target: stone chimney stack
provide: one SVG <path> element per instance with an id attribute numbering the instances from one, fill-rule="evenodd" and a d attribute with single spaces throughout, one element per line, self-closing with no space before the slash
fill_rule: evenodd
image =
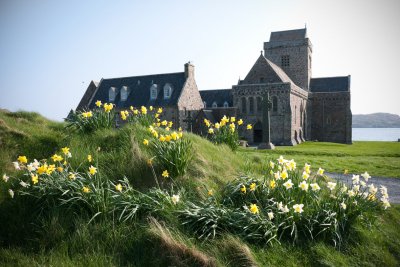
<path id="1" fill-rule="evenodd" d="M 191 77 L 189 78 L 194 78 L 194 66 L 190 61 L 184 65 L 185 77 L 187 78 Z"/>

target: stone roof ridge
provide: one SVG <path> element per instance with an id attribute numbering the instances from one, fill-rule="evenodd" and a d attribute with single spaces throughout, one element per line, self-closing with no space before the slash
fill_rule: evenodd
<path id="1" fill-rule="evenodd" d="M 282 82 L 291 83 L 295 84 L 294 83 L 290 78 L 285 72 L 284 70 L 283 70 L 277 65 L 263 56 L 263 57 L 271 67 L 276 74 L 281 80 Z"/>
<path id="2" fill-rule="evenodd" d="M 302 28 L 300 29 L 295 29 L 291 30 L 279 31 L 271 32 L 270 39 L 269 41 L 288 41 L 299 40 L 307 38 L 307 28 Z"/>

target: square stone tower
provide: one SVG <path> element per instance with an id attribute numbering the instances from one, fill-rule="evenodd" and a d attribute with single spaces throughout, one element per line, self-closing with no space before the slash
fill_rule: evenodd
<path id="1" fill-rule="evenodd" d="M 306 90 L 309 90 L 310 82 L 312 71 L 311 65 L 312 61 L 312 45 L 307 35 L 306 28 L 302 29 L 284 31 L 274 32 L 271 33 L 269 42 L 264 42 L 264 56 L 282 68 L 296 85 Z"/>

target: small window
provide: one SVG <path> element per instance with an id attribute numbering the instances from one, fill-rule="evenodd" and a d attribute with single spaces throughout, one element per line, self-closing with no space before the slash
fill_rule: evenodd
<path id="1" fill-rule="evenodd" d="M 208 107 L 207 106 L 207 104 L 205 100 L 203 103 L 204 104 L 204 108 Z"/>
<path id="2" fill-rule="evenodd" d="M 111 87 L 109 90 L 109 102 L 114 102 L 116 97 L 116 89 L 115 87 Z"/>
<path id="3" fill-rule="evenodd" d="M 227 101 L 225 101 L 223 105 L 224 109 L 225 108 L 229 107 L 229 105 Z"/>
<path id="4" fill-rule="evenodd" d="M 215 102 L 212 103 L 212 108 L 214 108 L 218 107 L 217 103 Z"/>
<path id="5" fill-rule="evenodd" d="M 153 100 L 157 99 L 157 84 L 153 84 L 150 89 L 150 99 Z"/>
<path id="6" fill-rule="evenodd" d="M 276 96 L 275 95 L 272 99 L 272 110 L 273 112 L 277 112 L 278 110 L 278 100 Z"/>
<path id="7" fill-rule="evenodd" d="M 164 99 L 168 99 L 170 98 L 172 93 L 172 89 L 171 85 L 167 83 L 164 87 Z"/>
<path id="8" fill-rule="evenodd" d="M 121 101 L 126 101 L 129 93 L 128 88 L 127 86 L 123 86 L 121 90 Z"/>
<path id="9" fill-rule="evenodd" d="M 289 67 L 290 65 L 290 60 L 289 55 L 285 55 L 281 56 L 281 66 L 284 67 Z"/>

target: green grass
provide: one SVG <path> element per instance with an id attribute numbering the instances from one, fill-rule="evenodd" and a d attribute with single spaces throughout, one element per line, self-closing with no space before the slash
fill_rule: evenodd
<path id="1" fill-rule="evenodd" d="M 265 158 L 277 159 L 281 154 L 288 159 L 293 159 L 300 164 L 309 163 L 315 168 L 323 166 L 326 171 L 331 172 L 342 173 L 346 169 L 351 173 L 361 173 L 368 171 L 372 176 L 393 177 L 400 178 L 400 142 L 355 142 L 351 145 L 320 142 L 306 142 L 299 145 L 291 147 L 278 147 L 274 150 L 258 150 L 250 148 L 241 148 L 240 151 L 248 157 Z"/>
<path id="2" fill-rule="evenodd" d="M 320 242 L 306 243 L 294 246 L 287 243 L 266 246 L 249 244 L 234 236 L 227 235 L 205 242 L 196 239 L 171 217 L 166 221 L 144 218 L 121 224 L 115 219 L 99 219 L 87 225 L 88 219 L 73 213 L 67 214 L 56 211 L 39 214 L 30 214 L 30 203 L 11 203 L 0 180 L 0 266 L 278 266 L 400 266 L 400 232 L 397 227 L 400 220 L 400 205 L 395 205 L 387 211 L 369 228 L 359 225 L 349 241 L 339 250 L 328 244 Z M 72 162 L 85 168 L 90 165 L 86 156 L 91 153 L 106 177 L 117 180 L 127 176 L 135 188 L 143 190 L 155 184 L 146 162 L 150 155 L 148 150 L 141 142 L 149 134 L 143 127 L 127 127 L 117 131 L 113 130 L 98 131 L 90 135 L 68 135 L 64 130 L 65 124 L 48 121 L 36 113 L 0 113 L 0 176 L 4 172 L 13 173 L 11 161 L 21 154 L 27 155 L 29 159 L 48 157 L 64 146 L 69 146 L 73 155 Z M 189 194 L 205 198 L 207 187 L 217 190 L 221 185 L 243 173 L 261 176 L 262 163 L 266 158 L 277 159 L 281 154 L 289 159 L 293 158 L 300 164 L 308 162 L 315 168 L 322 166 L 328 171 L 341 172 L 346 168 L 351 172 L 362 172 L 366 170 L 373 175 L 400 177 L 400 144 L 385 142 L 355 142 L 352 146 L 327 143 L 306 143 L 293 147 L 279 147 L 274 151 L 258 151 L 244 148 L 232 153 L 228 146 L 216 146 L 196 135 L 186 134 L 193 143 L 194 159 L 182 181 Z"/>

